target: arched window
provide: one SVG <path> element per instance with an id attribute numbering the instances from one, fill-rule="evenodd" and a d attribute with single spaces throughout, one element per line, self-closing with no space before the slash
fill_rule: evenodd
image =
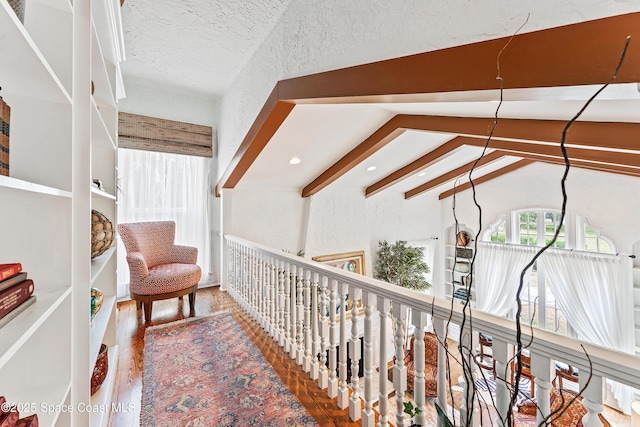
<path id="1" fill-rule="evenodd" d="M 578 216 L 577 219 L 577 227 L 578 229 L 576 243 L 576 248 L 580 250 L 603 253 L 616 253 L 615 245 L 613 244 L 612 240 L 607 237 L 602 235 L 600 230 L 597 229 L 590 224 L 587 218 Z"/>

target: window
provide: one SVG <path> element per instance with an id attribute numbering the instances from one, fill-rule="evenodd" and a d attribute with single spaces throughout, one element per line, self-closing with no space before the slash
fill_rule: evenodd
<path id="1" fill-rule="evenodd" d="M 537 262 L 531 268 L 528 283 L 525 283 L 521 293 L 522 313 L 521 319 L 525 322 L 563 335 L 567 335 L 567 325 L 566 318 L 558 308 L 553 295 L 544 280 L 544 271 L 540 271 Z M 551 243 L 558 227 L 559 227 L 558 236 L 552 247 L 565 249 L 567 240 L 565 223 L 560 223 L 561 213 L 557 211 L 545 210 L 528 210 L 516 213 L 518 228 L 518 240 L 520 244 L 525 245 L 542 247 Z"/>
<path id="2" fill-rule="evenodd" d="M 584 250 L 593 252 L 608 253 L 614 253 L 613 247 L 609 240 L 600 236 L 598 232 L 585 222 L 583 231 L 584 241 Z"/>
<path id="3" fill-rule="evenodd" d="M 559 227 L 557 239 L 553 244 L 552 248 L 563 249 L 573 248 L 577 250 L 606 253 L 616 253 L 615 245 L 610 239 L 602 235 L 601 231 L 590 224 L 587 218 L 572 214 L 568 212 L 563 223 L 560 222 L 561 215 L 560 211 L 548 209 L 526 209 L 512 212 L 511 215 L 502 214 L 488 228 L 483 235 L 483 240 L 498 243 L 516 244 L 543 247 L 551 242 L 556 231 Z M 522 306 L 521 316 L 522 322 L 546 329 L 564 335 L 575 335 L 564 314 L 557 306 L 556 300 L 545 280 L 545 272 L 539 269 L 537 262 L 530 269 L 520 295 Z M 575 229 L 575 233 L 567 232 Z"/>

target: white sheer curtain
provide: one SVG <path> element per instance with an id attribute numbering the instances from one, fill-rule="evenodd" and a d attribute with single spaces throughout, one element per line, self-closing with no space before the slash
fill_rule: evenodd
<path id="1" fill-rule="evenodd" d="M 424 275 L 425 279 L 431 284 L 433 285 L 433 273 L 435 258 L 436 240 L 432 238 L 428 239 L 412 241 L 406 242 L 410 246 L 423 248 L 423 261 L 428 265 L 430 272 L 425 274 Z"/>
<path id="2" fill-rule="evenodd" d="M 632 265 L 629 257 L 578 253 L 551 249 L 541 256 L 538 262 L 545 272 L 547 281 L 559 307 L 580 339 L 627 353 L 634 353 L 634 338 L 628 325 L 633 325 Z M 621 384 L 608 381 L 621 410 L 629 413 L 633 394 L 630 388 Z"/>
<path id="3" fill-rule="evenodd" d="M 479 242 L 476 260 L 476 286 L 476 306 L 479 310 L 500 316 L 504 316 L 514 308 L 516 296 L 522 270 L 531 259 L 539 248 L 529 246 L 498 243 Z"/>
<path id="4" fill-rule="evenodd" d="M 119 149 L 119 161 L 118 172 L 120 179 L 120 190 L 118 208 L 118 223 L 164 220 L 172 220 L 176 222 L 176 243 L 198 247 L 198 264 L 203 270 L 201 283 L 207 280 L 210 270 L 209 194 L 209 184 L 210 158 L 136 150 Z M 118 297 L 128 296 L 129 273 L 124 246 L 119 241 L 118 256 Z"/>

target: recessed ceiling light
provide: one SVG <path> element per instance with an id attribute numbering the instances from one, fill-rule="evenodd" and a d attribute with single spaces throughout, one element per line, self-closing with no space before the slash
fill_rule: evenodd
<path id="1" fill-rule="evenodd" d="M 426 175 L 426 172 L 421 172 L 416 176 L 421 177 Z"/>
<path id="2" fill-rule="evenodd" d="M 290 164 L 295 165 L 301 163 L 301 159 L 297 157 L 292 157 L 289 161 Z"/>
<path id="3" fill-rule="evenodd" d="M 373 171 L 378 168 L 377 167 L 377 166 L 370 166 L 365 170 L 369 171 Z"/>

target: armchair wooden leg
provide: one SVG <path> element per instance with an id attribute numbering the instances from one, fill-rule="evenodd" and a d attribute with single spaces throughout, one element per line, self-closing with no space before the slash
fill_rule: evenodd
<path id="1" fill-rule="evenodd" d="M 194 317 L 195 315 L 195 303 L 196 291 L 194 290 L 193 292 L 189 294 L 190 313 L 189 314 L 190 317 Z"/>
<path id="2" fill-rule="evenodd" d="M 149 302 L 144 302 L 144 308 L 145 324 L 149 324 L 151 323 L 152 305 L 152 301 L 147 301 Z"/>
<path id="3" fill-rule="evenodd" d="M 142 302 L 138 300 L 136 300 L 136 309 L 138 310 L 142 309 Z"/>

